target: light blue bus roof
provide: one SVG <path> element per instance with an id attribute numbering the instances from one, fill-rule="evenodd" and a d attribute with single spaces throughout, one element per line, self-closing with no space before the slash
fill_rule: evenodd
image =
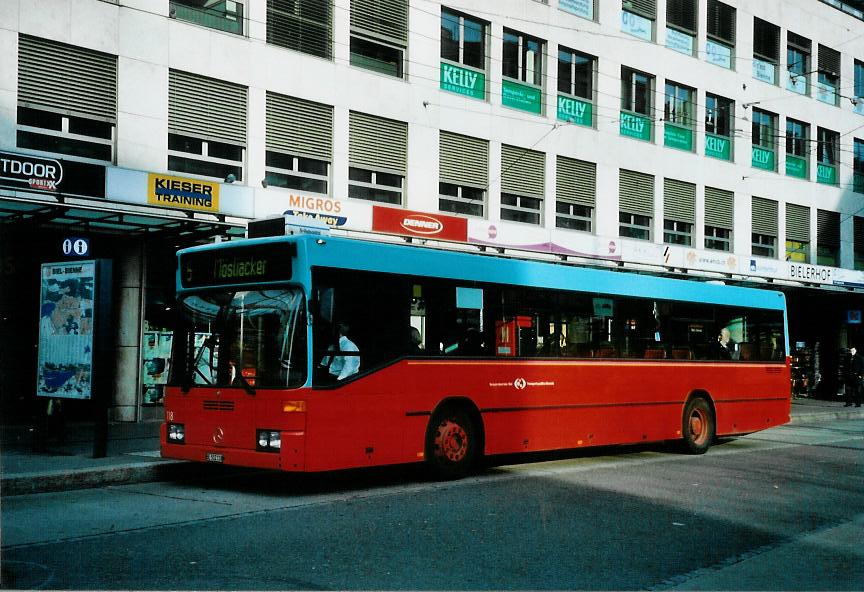
<path id="1" fill-rule="evenodd" d="M 297 244 L 298 257 L 310 267 L 317 266 L 450 279 L 616 295 L 696 302 L 777 310 L 787 309 L 783 292 L 716 284 L 693 280 L 673 279 L 642 274 L 587 268 L 571 264 L 513 258 L 376 241 L 330 236 L 299 235 L 247 239 L 184 249 L 179 254 L 246 246 L 292 242 Z"/>

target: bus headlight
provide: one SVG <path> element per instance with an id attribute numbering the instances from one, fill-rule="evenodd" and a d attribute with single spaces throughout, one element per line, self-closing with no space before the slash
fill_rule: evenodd
<path id="1" fill-rule="evenodd" d="M 174 443 L 181 444 L 185 442 L 185 426 L 182 424 L 169 423 L 167 431 L 167 438 L 169 443 Z"/>
<path id="2" fill-rule="evenodd" d="M 257 432 L 257 441 L 258 449 L 262 451 L 274 452 L 281 449 L 281 434 L 279 431 L 271 430 L 263 430 L 259 429 Z"/>

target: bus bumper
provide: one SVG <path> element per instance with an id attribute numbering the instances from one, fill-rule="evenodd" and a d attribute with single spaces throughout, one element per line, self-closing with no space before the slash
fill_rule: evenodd
<path id="1" fill-rule="evenodd" d="M 188 444 L 167 443 L 163 435 L 161 446 L 161 457 L 171 459 L 216 464 L 232 465 L 265 469 L 301 472 L 305 470 L 305 433 L 281 432 L 281 449 L 277 451 L 264 451 L 236 448 Z"/>

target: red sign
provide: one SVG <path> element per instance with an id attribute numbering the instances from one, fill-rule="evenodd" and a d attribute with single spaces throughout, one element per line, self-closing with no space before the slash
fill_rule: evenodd
<path id="1" fill-rule="evenodd" d="M 459 217 L 377 206 L 373 206 L 373 220 L 372 225 L 373 231 L 408 236 L 450 241 L 467 242 L 467 219 Z"/>

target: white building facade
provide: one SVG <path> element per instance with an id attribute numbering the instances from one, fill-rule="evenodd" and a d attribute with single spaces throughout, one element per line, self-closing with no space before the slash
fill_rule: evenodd
<path id="1" fill-rule="evenodd" d="M 790 331 L 811 393 L 826 374 L 836 373 L 839 349 L 860 338 L 864 291 L 864 19 L 858 2 L 807 0 L 546 0 L 315 0 L 5 0 L 0 16 L 0 147 L 5 167 L 0 189 L 0 253 L 7 285 L 32 282 L 39 264 L 62 256 L 34 238 L 39 233 L 58 246 L 68 235 L 93 237 L 94 255 L 115 260 L 116 358 L 112 391 L 113 417 L 130 421 L 157 415 L 160 379 L 148 378 L 148 339 L 168 331 L 173 262 L 165 259 L 175 247 L 242 233 L 246 220 L 286 213 L 322 219 L 338 231 L 378 232 L 589 265 L 783 289 L 790 301 Z M 28 305 L 26 291 L 0 295 L 5 315 Z M 6 384 L 7 402 L 28 395 L 26 378 Z M 66 172 L 62 182 L 25 171 L 44 171 L 55 161 Z M 27 318 L 7 322 L 6 330 L 26 333 Z M 28 365 L 27 354 L 10 358 Z"/>

